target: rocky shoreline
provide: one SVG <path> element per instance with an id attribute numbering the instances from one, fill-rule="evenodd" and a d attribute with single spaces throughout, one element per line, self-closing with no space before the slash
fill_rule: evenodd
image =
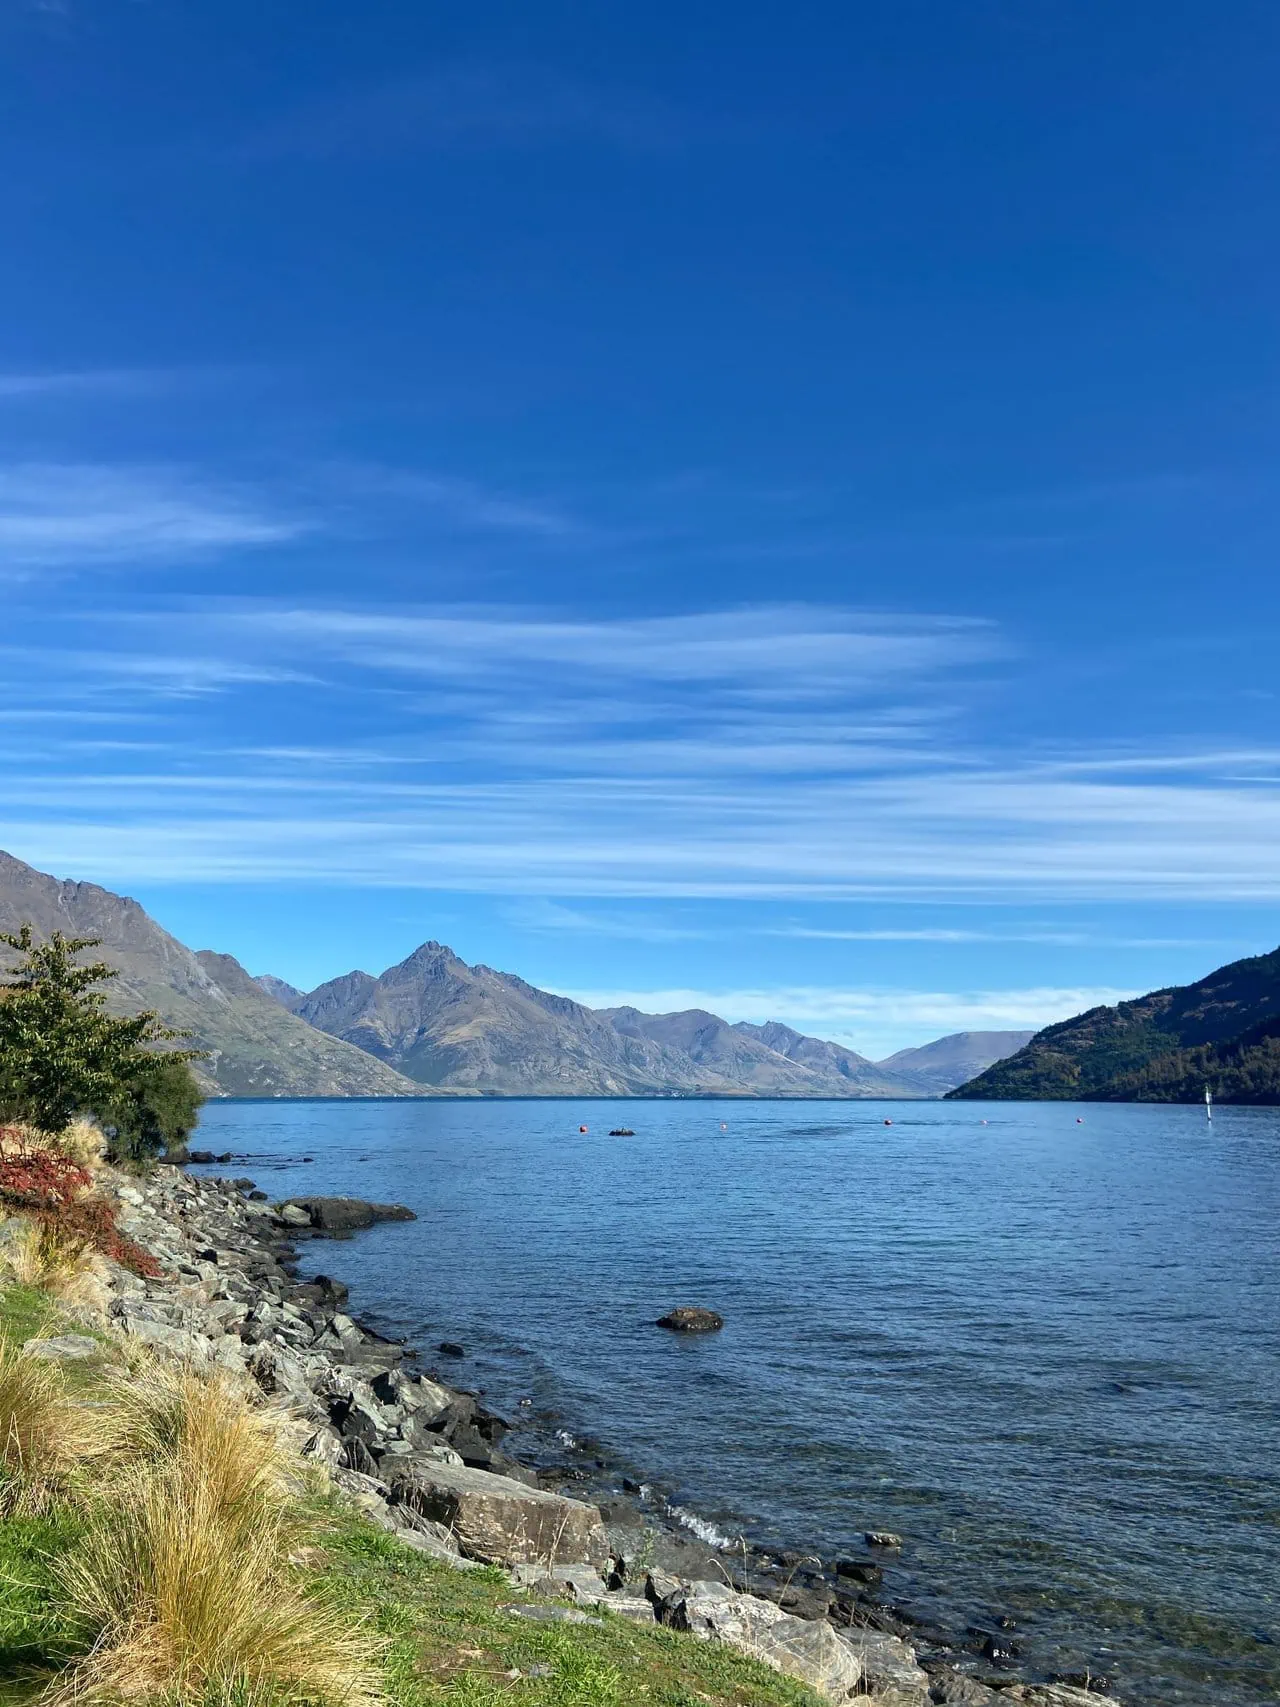
<path id="1" fill-rule="evenodd" d="M 156 1258 L 162 1273 L 150 1280 L 112 1266 L 107 1312 L 113 1327 L 164 1355 L 190 1359 L 249 1382 L 285 1414 L 302 1456 L 327 1466 L 332 1481 L 377 1525 L 412 1547 L 463 1570 L 487 1562 L 508 1568 L 522 1617 L 579 1621 L 603 1609 L 729 1643 L 806 1682 L 831 1701 L 867 1696 L 887 1707 L 1018 1702 L 1033 1707 L 1101 1707 L 1104 1683 L 1087 1675 L 1036 1680 L 1018 1672 L 1014 1640 L 1001 1627 L 971 1630 L 972 1647 L 959 1647 L 943 1632 L 921 1627 L 878 1598 L 883 1561 L 894 1556 L 897 1537 L 869 1533 L 859 1557 L 826 1562 L 798 1552 L 719 1548 L 700 1542 L 623 1478 L 612 1488 L 606 1466 L 527 1466 L 503 1450 L 511 1426 L 482 1403 L 480 1395 L 449 1384 L 436 1368 L 420 1370 L 414 1350 L 385 1339 L 349 1313 L 346 1286 L 323 1276 L 298 1280 L 300 1243 L 351 1234 L 378 1221 L 413 1218 L 403 1207 L 319 1195 L 273 1205 L 251 1179 L 196 1178 L 175 1167 L 159 1167 L 147 1179 L 103 1179 L 118 1200 L 119 1227 Z M 587 1481 L 602 1483 L 592 1500 L 582 1498 Z"/>

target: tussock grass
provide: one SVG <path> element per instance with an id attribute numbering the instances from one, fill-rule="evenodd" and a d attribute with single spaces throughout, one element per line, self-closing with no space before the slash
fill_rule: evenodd
<path id="1" fill-rule="evenodd" d="M 283 1491 L 287 1456 L 269 1416 L 253 1410 L 225 1380 L 159 1365 L 115 1390 L 109 1408 L 116 1468 L 107 1501 L 76 1548 L 59 1562 L 55 1573 L 70 1619 L 94 1632 L 93 1649 L 46 1690 L 45 1707 L 96 1707 L 136 1700 L 200 1703 L 202 1707 L 265 1707 L 269 1703 L 363 1704 L 376 1698 L 375 1643 L 304 1595 L 289 1564 L 290 1551 L 304 1538 L 306 1525 Z"/>
<path id="2" fill-rule="evenodd" d="M 46 1140 L 47 1145 L 56 1150 L 92 1173 L 97 1174 L 104 1165 L 106 1141 L 101 1129 L 89 1120 L 79 1117 L 59 1133 Z"/>
<path id="3" fill-rule="evenodd" d="M 359 1703 L 373 1699 L 372 1644 L 302 1594 L 287 1566 L 291 1524 L 285 1512 L 245 1498 L 228 1510 L 220 1463 L 203 1475 L 204 1465 L 177 1460 L 139 1475 L 123 1499 L 90 1529 L 79 1546 L 60 1561 L 56 1574 L 71 1615 L 97 1633 L 93 1650 L 45 1693 L 45 1703 L 105 1704 L 160 1698 L 228 1707 L 270 1702 Z"/>
<path id="4" fill-rule="evenodd" d="M 150 1361 L 113 1389 L 110 1402 L 114 1457 L 125 1464 L 162 1473 L 181 1472 L 199 1481 L 217 1501 L 219 1509 L 229 1514 L 247 1505 L 262 1509 L 282 1501 L 292 1460 L 273 1414 L 264 1408 L 252 1409 L 241 1389 L 222 1373 L 195 1370 L 191 1366 Z"/>
<path id="5" fill-rule="evenodd" d="M 18 1286 L 43 1291 L 60 1302 L 80 1308 L 104 1311 L 111 1295 L 102 1274 L 102 1264 L 86 1237 L 49 1219 L 25 1220 L 14 1218 L 6 1226 L 13 1229 L 0 1250 L 0 1261 L 6 1277 Z"/>
<path id="6" fill-rule="evenodd" d="M 3 1129 L 9 1146 L 35 1151 L 51 1151 L 69 1159 L 93 1174 L 98 1173 L 105 1164 L 106 1139 L 100 1128 L 87 1119 L 77 1118 L 59 1133 L 43 1133 L 26 1124 L 6 1122 Z"/>
<path id="7" fill-rule="evenodd" d="M 34 1515 L 46 1511 L 56 1502 L 72 1502 L 83 1497 L 83 1475 L 88 1465 L 106 1451 L 113 1431 L 105 1414 L 69 1395 L 63 1371 L 55 1364 L 24 1355 L 18 1343 L 0 1337 L 0 1515 Z"/>

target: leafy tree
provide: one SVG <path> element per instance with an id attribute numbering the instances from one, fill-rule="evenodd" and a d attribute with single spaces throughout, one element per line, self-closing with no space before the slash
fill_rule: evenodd
<path id="1" fill-rule="evenodd" d="M 60 1131 L 78 1114 L 92 1115 L 117 1133 L 127 1154 L 152 1154 L 191 1128 L 200 1094 L 187 1064 L 201 1053 L 187 1048 L 157 1052 L 153 1045 L 172 1043 L 185 1035 L 163 1025 L 153 1010 L 120 1019 L 105 1012 L 106 997 L 97 986 L 119 975 L 106 962 L 77 963 L 77 955 L 100 944 L 97 938 L 71 939 L 56 931 L 46 942 L 36 942 L 28 924 L 15 935 L 0 933 L 0 942 L 22 957 L 0 987 L 0 1114 L 50 1134 Z"/>
<path id="2" fill-rule="evenodd" d="M 139 1065 L 124 1094 L 104 1119 L 104 1124 L 115 1129 L 114 1148 L 136 1159 L 180 1146 L 195 1126 L 203 1096 L 188 1064 L 190 1052 L 149 1052 Z"/>

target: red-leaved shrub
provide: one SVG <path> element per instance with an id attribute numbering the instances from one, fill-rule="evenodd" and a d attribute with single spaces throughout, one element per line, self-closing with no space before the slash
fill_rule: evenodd
<path id="1" fill-rule="evenodd" d="M 69 1208 L 93 1182 L 88 1170 L 66 1157 L 46 1150 L 27 1150 L 12 1154 L 0 1153 L 0 1201 L 10 1208 L 56 1210 Z"/>
<path id="2" fill-rule="evenodd" d="M 114 1205 L 103 1197 L 85 1194 L 93 1183 L 90 1172 L 69 1158 L 47 1149 L 12 1148 L 14 1141 L 23 1138 L 14 1128 L 0 1128 L 0 1207 L 25 1214 L 69 1240 L 84 1243 L 143 1277 L 156 1277 L 161 1271 L 156 1258 L 117 1228 Z"/>

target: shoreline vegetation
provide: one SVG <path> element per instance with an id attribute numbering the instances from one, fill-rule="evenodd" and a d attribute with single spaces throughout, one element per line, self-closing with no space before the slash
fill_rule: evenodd
<path id="1" fill-rule="evenodd" d="M 874 1594 L 877 1548 L 824 1573 L 802 1555 L 772 1556 L 699 1544 L 677 1526 L 586 1503 L 562 1467 L 540 1470 L 505 1456 L 506 1422 L 352 1318 L 339 1282 L 296 1280 L 299 1244 L 409 1212 L 320 1196 L 273 1206 L 249 1179 L 198 1179 L 163 1163 L 130 1175 L 93 1156 L 95 1128 L 81 1122 L 68 1136 L 9 1132 L 9 1156 L 73 1153 L 91 1183 L 76 1186 L 74 1202 L 95 1201 L 118 1244 L 108 1257 L 80 1238 L 48 1238 L 10 1192 L 0 1240 L 0 1435 L 29 1444 L 6 1452 L 0 1472 L 0 1571 L 15 1588 L 0 1623 L 1 1702 L 197 1702 L 203 1707 L 265 1707 L 274 1702 L 529 1703 L 533 1706 L 784 1707 L 865 1697 L 886 1707 L 1019 1702 L 1039 1707 L 1099 1707 L 1089 1679 L 1031 1682 L 990 1656 L 914 1649 Z"/>

